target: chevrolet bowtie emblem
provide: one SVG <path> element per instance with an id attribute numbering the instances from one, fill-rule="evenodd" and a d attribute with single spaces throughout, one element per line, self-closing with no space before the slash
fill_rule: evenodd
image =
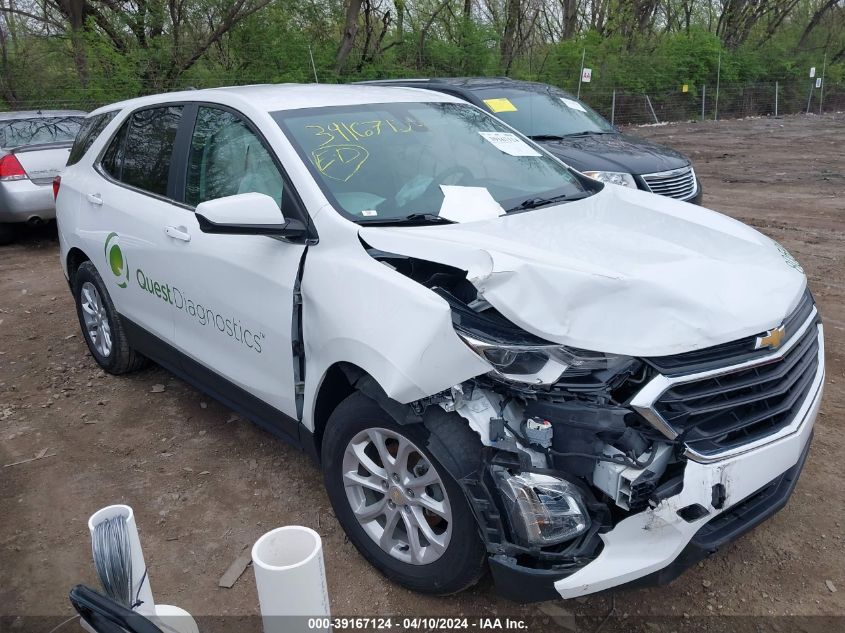
<path id="1" fill-rule="evenodd" d="M 761 349 L 765 347 L 773 349 L 779 349 L 785 334 L 785 329 L 783 325 L 778 327 L 767 331 L 765 335 L 756 337 L 755 349 Z"/>

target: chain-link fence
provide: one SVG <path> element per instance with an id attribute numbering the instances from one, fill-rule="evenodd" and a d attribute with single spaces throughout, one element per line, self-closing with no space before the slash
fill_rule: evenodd
<path id="1" fill-rule="evenodd" d="M 773 116 L 803 113 L 816 114 L 845 111 L 845 85 L 835 84 L 816 86 L 816 82 L 791 80 L 786 82 L 756 83 L 727 83 L 686 87 L 671 91 L 647 93 L 636 93 L 620 89 L 592 88 L 587 84 L 582 85 L 581 98 L 618 125 L 704 120 L 732 119 L 754 116 Z"/>
<path id="2" fill-rule="evenodd" d="M 667 122 L 732 119 L 754 116 L 774 116 L 804 113 L 817 114 L 845 111 L 845 84 L 827 83 L 818 87 L 815 80 L 792 80 L 763 83 L 716 83 L 697 86 L 690 85 L 669 91 L 639 93 L 595 83 L 582 84 L 580 97 L 616 125 L 637 125 Z M 21 102 L 16 105 L 18 110 L 59 109 L 75 109 L 90 110 L 114 101 L 116 92 L 120 93 L 118 99 L 139 96 L 128 91 L 104 91 L 76 89 L 68 98 Z M 565 86 L 574 94 L 577 90 Z"/>

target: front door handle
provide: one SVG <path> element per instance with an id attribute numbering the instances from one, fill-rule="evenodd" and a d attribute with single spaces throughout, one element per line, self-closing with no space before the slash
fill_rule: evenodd
<path id="1" fill-rule="evenodd" d="M 187 231 L 185 227 L 181 227 L 166 226 L 165 231 L 166 235 L 172 238 L 183 241 L 188 242 L 191 240 L 191 236 Z"/>
<path id="2" fill-rule="evenodd" d="M 103 200 L 100 194 L 88 194 L 87 197 L 88 202 L 97 206 L 103 206 Z"/>

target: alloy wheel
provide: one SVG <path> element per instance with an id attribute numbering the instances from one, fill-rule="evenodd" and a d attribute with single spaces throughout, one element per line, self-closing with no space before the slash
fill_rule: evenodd
<path id="1" fill-rule="evenodd" d="M 409 564 L 424 565 L 438 560 L 448 547 L 452 531 L 452 512 L 444 483 L 434 466 L 413 442 L 399 433 L 383 428 L 369 428 L 355 435 L 348 444 L 344 452 L 342 474 L 347 499 L 358 522 L 370 538 L 392 557 Z"/>
<path id="2" fill-rule="evenodd" d="M 111 330 L 105 305 L 96 287 L 93 283 L 85 281 L 81 289 L 81 300 L 82 312 L 86 330 L 91 344 L 102 357 L 107 357 L 111 354 L 112 346 Z"/>

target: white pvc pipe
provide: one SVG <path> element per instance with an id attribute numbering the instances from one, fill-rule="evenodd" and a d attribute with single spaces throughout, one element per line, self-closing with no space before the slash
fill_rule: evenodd
<path id="1" fill-rule="evenodd" d="M 301 631 L 330 630 L 326 627 L 309 625 L 308 618 L 329 618 L 330 614 L 321 539 L 313 529 L 300 526 L 285 526 L 270 531 L 257 540 L 252 549 L 252 558 L 263 624 L 265 633 L 292 633 Z"/>
<path id="2" fill-rule="evenodd" d="M 158 604 L 155 609 L 156 613 L 150 620 L 159 627 L 163 633 L 200 633 L 195 621 L 189 613 L 183 609 L 175 606 Z"/>
<path id="3" fill-rule="evenodd" d="M 93 539 L 95 527 L 104 521 L 119 516 L 125 517 L 127 530 L 129 537 L 130 553 L 132 564 L 132 589 L 133 598 L 136 594 L 142 603 L 134 611 L 146 616 L 155 615 L 156 611 L 148 573 L 145 575 L 146 567 L 132 508 L 126 505 L 111 505 L 103 508 L 92 515 L 88 521 L 89 530 Z"/>

